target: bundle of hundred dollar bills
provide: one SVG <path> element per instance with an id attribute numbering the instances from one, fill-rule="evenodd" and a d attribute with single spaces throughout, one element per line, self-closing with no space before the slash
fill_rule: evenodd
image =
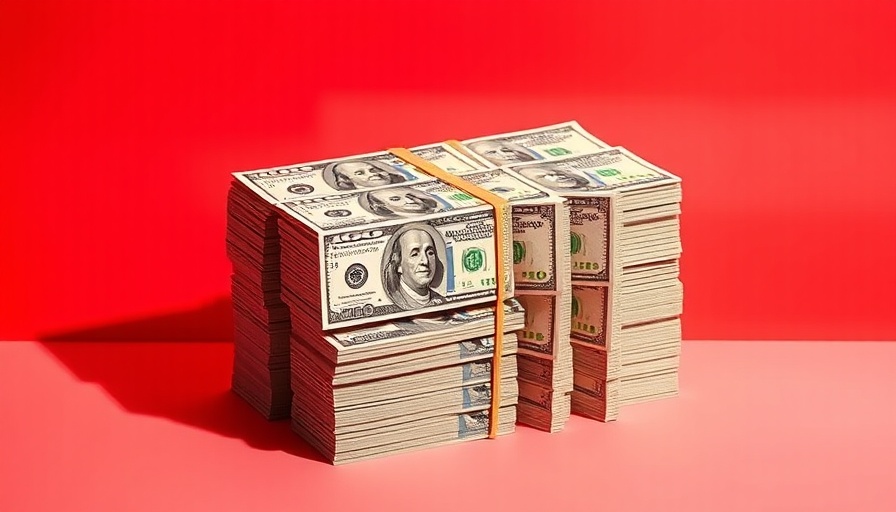
<path id="1" fill-rule="evenodd" d="M 574 379 L 572 411 L 604 422 L 616 419 L 621 405 L 677 395 L 681 341 L 682 285 L 678 278 L 681 251 L 679 223 L 681 197 L 681 179 L 620 147 L 612 147 L 585 131 L 578 123 L 571 122 L 547 127 L 468 140 L 462 143 L 468 155 L 486 163 L 525 177 L 565 197 L 569 208 L 572 294 L 571 315 Z"/>
<path id="2" fill-rule="evenodd" d="M 235 174 L 231 197 L 230 251 L 234 262 L 233 293 L 238 325 L 250 325 L 236 332 L 233 389 L 268 417 L 282 417 L 286 408 L 294 430 L 335 464 L 422 447 L 486 437 L 491 428 L 498 436 L 514 431 L 517 399 L 516 332 L 523 327 L 523 308 L 512 296 L 511 250 L 496 245 L 498 231 L 509 234 L 511 218 L 484 201 L 437 178 L 392 153 L 386 152 Z M 495 308 L 499 307 L 503 321 L 499 326 Z M 498 305 L 499 295 L 510 297 Z"/>
<path id="3" fill-rule="evenodd" d="M 232 389 L 269 419 L 291 418 L 293 429 L 334 464 L 512 432 L 517 421 L 553 433 L 563 428 L 571 411 L 604 421 L 615 420 L 620 405 L 677 394 L 682 290 L 678 280 L 680 179 L 619 147 L 611 147 L 572 122 L 525 131 L 234 174 L 228 201 L 227 248 L 233 265 L 232 290 L 236 325 Z M 477 191 L 495 196 L 511 206 L 507 216 Z"/>
<path id="4" fill-rule="evenodd" d="M 561 431 L 569 418 L 573 385 L 572 349 L 570 345 L 570 310 L 571 302 L 569 209 L 561 196 L 511 170 L 499 169 L 472 158 L 461 161 L 463 153 L 456 153 L 450 145 L 440 144 L 412 149 L 417 156 L 508 200 L 512 207 L 512 241 L 515 296 L 525 310 L 524 328 L 516 333 L 518 338 L 517 358 L 519 395 L 518 419 L 521 423 L 551 432 Z M 461 152 L 465 149 L 455 144 Z"/>

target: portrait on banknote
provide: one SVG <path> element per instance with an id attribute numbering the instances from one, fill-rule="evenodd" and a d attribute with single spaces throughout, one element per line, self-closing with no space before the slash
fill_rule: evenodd
<path id="1" fill-rule="evenodd" d="M 488 354 L 492 353 L 494 349 L 494 338 L 478 338 L 480 339 L 467 340 L 460 343 L 461 358 Z"/>
<path id="2" fill-rule="evenodd" d="M 444 275 L 445 243 L 440 234 L 429 225 L 421 223 L 412 223 L 402 227 L 394 233 L 385 246 L 382 267 L 383 286 L 390 299 L 398 306 L 406 310 L 412 310 L 444 303 L 445 299 L 437 290 L 443 281 Z"/>
<path id="3" fill-rule="evenodd" d="M 377 187 L 404 182 L 408 180 L 407 176 L 388 164 L 375 160 L 370 159 L 366 160 L 354 160 L 330 163 L 323 169 L 322 176 L 325 182 L 336 190 L 352 190 Z"/>
<path id="4" fill-rule="evenodd" d="M 358 201 L 362 208 L 369 212 L 382 217 L 403 217 L 423 215 L 438 212 L 444 209 L 442 204 L 432 195 L 424 191 L 404 186 L 365 191 L 358 197 Z"/>
<path id="5" fill-rule="evenodd" d="M 475 142 L 468 144 L 469 149 L 486 159 L 493 164 L 499 166 L 504 164 L 531 161 L 537 160 L 539 158 L 522 145 L 512 142 L 504 140 L 484 140 Z"/>
<path id="6" fill-rule="evenodd" d="M 464 407 L 472 407 L 484 405 L 489 403 L 491 399 L 491 390 L 490 385 L 485 384 L 463 388 L 463 393 Z"/>
<path id="7" fill-rule="evenodd" d="M 492 363 L 489 359 L 485 361 L 479 361 L 467 363 L 463 367 L 463 378 L 464 382 L 481 379 L 489 377 L 492 369 Z"/>
<path id="8" fill-rule="evenodd" d="M 540 185 L 555 191 L 566 191 L 587 188 L 590 183 L 587 178 L 575 174 L 560 168 L 558 166 L 545 162 L 529 166 L 514 167 L 514 170 L 528 179 Z"/>
<path id="9" fill-rule="evenodd" d="M 488 412 L 484 411 L 471 414 L 463 414 L 458 417 L 458 435 L 462 438 L 468 436 L 484 433 L 488 429 L 489 417 Z"/>

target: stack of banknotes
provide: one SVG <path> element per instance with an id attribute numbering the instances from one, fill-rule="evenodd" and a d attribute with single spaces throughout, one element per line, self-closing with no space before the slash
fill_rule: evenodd
<path id="1" fill-rule="evenodd" d="M 681 334 L 682 288 L 678 275 L 681 180 L 624 149 L 604 143 L 573 121 L 525 131 L 237 173 L 228 200 L 228 251 L 231 261 L 236 334 L 232 389 L 270 419 L 291 417 L 293 429 L 334 464 L 510 433 L 517 422 L 550 432 L 562 430 L 572 412 L 603 421 L 616 420 L 621 405 L 677 394 Z"/>
<path id="2" fill-rule="evenodd" d="M 567 198 L 570 210 L 572 303 L 571 322 L 574 373 L 573 412 L 604 421 L 616 420 L 621 405 L 677 395 L 683 291 L 679 276 L 681 179 L 620 147 L 612 147 L 583 130 L 577 122 L 466 141 L 463 145 L 486 161 L 528 178 Z"/>
<path id="3" fill-rule="evenodd" d="M 291 403 L 289 343 L 290 322 L 288 309 L 281 299 L 280 288 L 280 242 L 277 227 L 277 218 L 270 215 L 268 202 L 238 182 L 234 182 L 228 194 L 228 207 L 226 247 L 233 269 L 231 284 L 234 313 L 234 362 L 231 388 L 269 420 L 289 418 Z"/>
<path id="4" fill-rule="evenodd" d="M 421 170 L 392 153 L 385 152 L 237 174 L 237 187 L 268 202 L 260 217 L 274 220 L 279 241 L 279 295 L 288 312 L 288 347 L 292 399 L 290 414 L 294 430 L 335 464 L 423 447 L 511 433 L 515 428 L 518 393 L 516 356 L 518 331 L 523 327 L 523 307 L 513 298 L 512 251 L 496 245 L 497 231 L 510 233 L 511 218 L 488 203 Z"/>
<path id="5" fill-rule="evenodd" d="M 525 309 L 525 326 L 517 334 L 518 340 L 519 402 L 517 408 L 519 422 L 545 431 L 556 432 L 564 427 L 570 415 L 573 384 L 572 349 L 570 343 L 570 308 L 571 304 L 569 208 L 561 196 L 515 172 L 500 168 L 469 151 L 462 143 L 452 141 L 446 144 L 437 144 L 411 149 L 414 155 L 499 196 L 508 201 L 512 208 L 512 242 L 515 296 Z"/>

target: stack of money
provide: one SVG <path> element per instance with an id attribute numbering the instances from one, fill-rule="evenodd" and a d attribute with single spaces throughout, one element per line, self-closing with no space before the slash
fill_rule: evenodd
<path id="1" fill-rule="evenodd" d="M 556 124 L 533 129 L 469 139 L 461 142 L 460 147 L 466 150 L 466 154 L 475 158 L 478 162 L 487 163 L 495 167 L 511 164 L 554 159 L 560 157 L 592 153 L 611 146 L 588 132 L 575 121 L 570 121 L 564 123 Z M 544 185 L 559 189 L 565 188 L 563 180 L 555 181 L 553 176 L 538 176 L 544 180 Z"/>
<path id="2" fill-rule="evenodd" d="M 268 203 L 242 183 L 234 181 L 228 194 L 227 251 L 233 270 L 231 279 L 234 321 L 234 363 L 231 389 L 269 419 L 288 418 L 292 399 L 289 384 L 289 337 L 290 327 L 288 310 L 280 299 L 280 247 L 275 216 L 270 215 Z"/>
<path id="3" fill-rule="evenodd" d="M 478 186 L 506 199 L 512 205 L 513 237 L 513 256 L 515 296 L 525 309 L 525 326 L 517 333 L 519 346 L 518 361 L 519 375 L 518 379 L 519 391 L 518 422 L 553 433 L 561 430 L 569 418 L 573 385 L 572 351 L 570 344 L 570 290 L 569 212 L 565 200 L 558 195 L 510 171 L 490 168 L 491 164 L 477 159 L 460 145 L 456 151 L 451 145 L 435 144 L 413 149 L 414 154 L 449 171 Z"/>
<path id="4" fill-rule="evenodd" d="M 612 147 L 605 150 L 532 163 L 509 164 L 506 168 L 552 188 L 567 198 L 570 208 L 572 266 L 572 326 L 574 373 L 573 412 L 604 421 L 616 420 L 621 405 L 676 395 L 678 391 L 678 371 L 681 341 L 682 285 L 678 278 L 681 249 L 679 225 L 682 180 L 620 147 Z"/>
<path id="5" fill-rule="evenodd" d="M 427 315 L 305 339 L 293 338 L 293 382 L 296 392 L 293 408 L 293 429 L 331 462 L 338 464 L 428 447 L 485 438 L 488 433 L 493 391 L 491 378 L 495 344 L 493 308 L 474 308 L 442 314 Z M 505 309 L 498 419 L 498 436 L 511 433 L 517 418 L 515 406 L 517 398 L 516 337 L 509 332 L 521 328 L 523 316 L 519 303 L 511 299 Z"/>
<path id="6" fill-rule="evenodd" d="M 677 394 L 681 334 L 682 286 L 679 280 L 681 179 L 620 148 L 606 144 L 572 122 L 524 131 L 236 174 L 228 200 L 228 253 L 233 264 L 232 286 L 236 329 L 233 389 L 268 418 L 291 417 L 293 429 L 335 464 L 418 448 L 509 433 L 516 421 L 551 432 L 562 430 L 571 411 L 604 421 L 616 419 L 621 405 Z"/>
<path id="7" fill-rule="evenodd" d="M 519 302 L 509 301 L 496 315 L 482 306 L 494 307 L 500 296 L 512 297 L 513 284 L 509 248 L 496 247 L 497 232 L 509 234 L 510 221 L 491 205 L 422 171 L 389 152 L 235 174 L 235 178 L 268 202 L 268 217 L 279 217 L 276 230 L 280 240 L 280 297 L 288 308 L 293 429 L 335 464 L 428 446 L 512 432 L 516 421 L 516 336 L 504 333 L 521 329 L 523 313 Z M 491 351 L 465 350 L 482 345 Z"/>
<path id="8" fill-rule="evenodd" d="M 681 196 L 680 179 L 620 149 L 622 156 L 610 153 L 604 160 L 584 158 L 611 147 L 573 122 L 467 140 L 462 145 L 479 161 L 510 169 L 543 186 L 570 198 L 572 269 L 573 278 L 572 325 L 575 383 L 573 411 L 605 421 L 617 418 L 619 405 L 677 394 L 677 373 L 681 336 L 682 287 L 678 279 L 678 259 L 681 250 L 678 229 Z M 547 164 L 564 159 L 567 165 Z M 521 376 L 527 370 L 520 364 Z"/>

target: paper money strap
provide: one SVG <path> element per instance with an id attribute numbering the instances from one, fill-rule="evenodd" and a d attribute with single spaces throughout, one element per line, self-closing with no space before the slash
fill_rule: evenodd
<path id="1" fill-rule="evenodd" d="M 494 208 L 495 214 L 496 226 L 503 226 L 508 223 L 498 221 L 509 218 L 510 208 L 509 202 L 491 192 L 481 188 L 441 169 L 404 148 L 389 149 L 389 152 L 411 164 L 424 172 L 452 185 L 483 201 L 487 202 Z M 505 312 L 503 305 L 506 298 L 506 288 L 505 283 L 500 283 L 496 288 L 495 321 L 495 345 L 493 356 L 491 383 L 492 391 L 489 419 L 488 438 L 492 439 L 497 436 L 501 391 L 501 360 L 504 334 L 503 329 Z M 505 246 L 509 234 L 500 228 L 495 230 L 496 268 L 496 276 L 503 280 L 505 275 L 504 258 L 500 256 L 507 253 Z"/>
<path id="2" fill-rule="evenodd" d="M 495 166 L 479 156 L 474 154 L 463 145 L 460 141 L 452 139 L 453 140 L 446 140 L 444 143 L 459 152 L 464 156 L 472 160 L 480 165 L 484 168 L 490 168 Z"/>

